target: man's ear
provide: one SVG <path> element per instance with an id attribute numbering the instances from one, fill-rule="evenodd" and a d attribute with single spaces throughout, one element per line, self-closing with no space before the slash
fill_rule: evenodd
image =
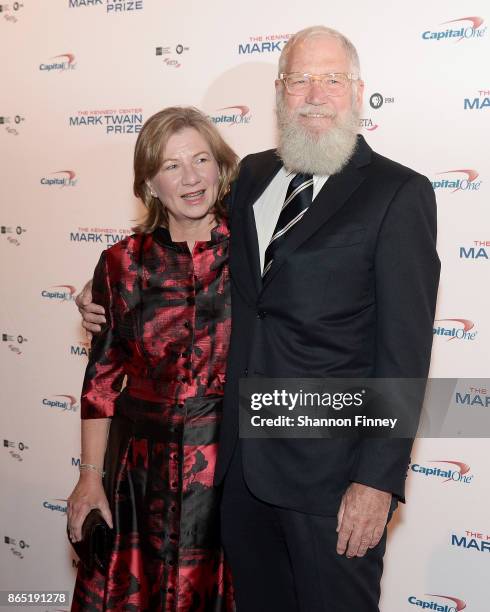
<path id="1" fill-rule="evenodd" d="M 361 110 L 363 102 L 364 86 L 364 81 L 360 80 L 359 80 L 357 84 L 357 89 L 356 98 L 357 108 Z"/>

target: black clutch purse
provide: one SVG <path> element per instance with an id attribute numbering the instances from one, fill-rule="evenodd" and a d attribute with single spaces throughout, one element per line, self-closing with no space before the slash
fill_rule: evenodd
<path id="1" fill-rule="evenodd" d="M 83 566 L 91 573 L 95 569 L 106 575 L 109 558 L 114 542 L 114 530 L 110 529 L 99 510 L 95 509 L 89 512 L 82 526 L 82 538 L 79 542 L 71 543 Z"/>

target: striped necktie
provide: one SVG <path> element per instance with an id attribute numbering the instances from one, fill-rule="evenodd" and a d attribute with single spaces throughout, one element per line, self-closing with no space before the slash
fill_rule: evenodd
<path id="1" fill-rule="evenodd" d="M 276 251 L 284 240 L 287 232 L 299 222 L 312 202 L 313 190 L 313 180 L 312 175 L 299 173 L 294 176 L 290 182 L 284 203 L 280 212 L 278 220 L 269 244 L 265 252 L 264 263 L 264 268 L 262 277 L 264 280 L 273 262 Z"/>

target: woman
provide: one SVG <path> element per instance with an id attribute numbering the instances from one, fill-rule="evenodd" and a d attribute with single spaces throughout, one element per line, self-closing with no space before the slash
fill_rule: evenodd
<path id="1" fill-rule="evenodd" d="M 82 523 L 89 510 L 97 507 L 116 534 L 106 577 L 95 570 L 91 576 L 80 566 L 71 610 L 226 611 L 233 609 L 233 597 L 219 542 L 218 507 L 213 481 L 230 325 L 230 309 L 228 259 L 228 230 L 223 199 L 236 172 L 238 159 L 209 120 L 196 109 L 171 107 L 156 114 L 145 123 L 137 140 L 134 158 L 134 193 L 144 202 L 148 213 L 136 233 L 103 252 L 94 273 L 93 300 L 105 308 L 107 323 L 93 342 L 82 391 L 82 453 L 80 479 L 68 501 L 68 528 L 72 541 L 80 540 Z"/>

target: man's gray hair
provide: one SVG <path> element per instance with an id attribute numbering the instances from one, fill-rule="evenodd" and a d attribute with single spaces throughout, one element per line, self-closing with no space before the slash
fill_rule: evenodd
<path id="1" fill-rule="evenodd" d="M 295 44 L 316 36 L 324 36 L 333 38 L 339 41 L 343 47 L 349 59 L 351 72 L 360 76 L 360 66 L 359 57 L 356 48 L 346 36 L 336 30 L 321 25 L 306 28 L 294 34 L 288 41 L 282 50 L 279 60 L 278 69 L 278 74 L 286 72 L 286 68 L 291 51 Z"/>

